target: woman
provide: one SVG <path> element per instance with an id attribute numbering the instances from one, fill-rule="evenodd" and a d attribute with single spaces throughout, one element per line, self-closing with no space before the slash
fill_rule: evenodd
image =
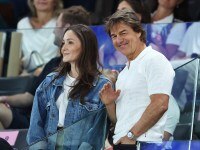
<path id="1" fill-rule="evenodd" d="M 56 26 L 56 19 L 60 10 L 61 10 L 62 6 L 62 1 L 60 0 L 28 0 L 28 5 L 30 9 L 31 13 L 31 15 L 26 17 L 19 21 L 17 27 L 17 31 L 22 33 L 22 44 L 23 60 L 22 58 L 23 64 L 23 68 L 29 72 L 33 71 L 38 67 L 44 64 L 57 55 L 57 47 L 53 44 L 54 36 L 53 31 Z"/>
<path id="2" fill-rule="evenodd" d="M 85 117 L 91 112 L 105 108 L 101 101 L 99 97 L 99 91 L 108 80 L 101 74 L 98 68 L 99 64 L 98 48 L 96 36 L 89 27 L 82 25 L 73 25 L 66 30 L 63 38 L 63 42 L 61 47 L 62 59 L 63 62 L 59 65 L 58 72 L 50 73 L 43 82 L 38 88 L 35 97 L 32 110 L 30 125 L 27 138 L 29 144 L 41 139 L 57 131 L 57 129 L 69 126 L 81 119 Z M 80 133 L 82 128 L 80 127 L 76 133 Z M 97 136 L 98 140 L 102 137 L 101 136 Z M 98 129 L 94 132 L 98 133 Z M 85 126 L 89 126 L 86 123 Z M 96 139 L 90 139 L 94 141 Z M 94 121 L 93 123 L 89 125 L 93 125 Z M 65 142 L 69 142 L 68 140 Z M 51 148 L 54 146 L 50 146 Z M 71 147 L 67 147 L 70 149 Z"/>
<path id="3" fill-rule="evenodd" d="M 185 23 L 181 23 L 181 20 L 176 19 L 174 16 L 174 11 L 177 5 L 178 5 L 184 0 L 158 0 L 158 6 L 157 8 L 152 15 L 152 22 L 155 23 L 150 26 L 148 26 L 147 33 L 148 41 L 155 50 L 159 51 L 165 55 L 169 60 L 177 59 L 177 57 L 181 56 L 182 52 L 179 51 L 179 47 L 183 39 L 185 33 L 187 29 L 187 25 Z"/>
<path id="4" fill-rule="evenodd" d="M 166 23 L 179 22 L 181 21 L 175 18 L 174 17 L 174 9 L 184 0 L 158 0 L 158 4 L 157 8 L 152 15 L 152 22 L 155 23 Z"/>

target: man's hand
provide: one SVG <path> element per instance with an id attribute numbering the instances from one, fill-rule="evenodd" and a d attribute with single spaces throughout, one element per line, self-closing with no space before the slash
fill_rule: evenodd
<path id="1" fill-rule="evenodd" d="M 130 139 L 126 136 L 125 136 L 121 138 L 120 139 L 116 144 L 116 145 L 119 144 L 135 144 L 137 142 L 135 141 Z"/>
<path id="2" fill-rule="evenodd" d="M 100 95 L 100 97 L 102 101 L 105 105 L 109 105 L 114 103 L 117 98 L 118 98 L 120 94 L 120 90 L 115 91 L 112 87 L 110 83 L 106 83 L 103 87 L 99 93 Z"/>

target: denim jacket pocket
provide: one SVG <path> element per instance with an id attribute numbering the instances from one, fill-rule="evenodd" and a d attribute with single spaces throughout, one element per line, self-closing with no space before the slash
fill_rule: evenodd
<path id="1" fill-rule="evenodd" d="M 80 119 L 85 117 L 90 113 L 94 111 L 99 109 L 99 105 L 95 103 L 86 102 L 83 104 L 79 103 L 79 114 L 78 118 Z"/>
<path id="2" fill-rule="evenodd" d="M 86 102 L 83 104 L 79 103 L 79 105 L 80 105 L 86 109 L 86 110 L 90 112 L 93 111 L 98 110 L 99 106 L 99 105 L 95 103 Z"/>

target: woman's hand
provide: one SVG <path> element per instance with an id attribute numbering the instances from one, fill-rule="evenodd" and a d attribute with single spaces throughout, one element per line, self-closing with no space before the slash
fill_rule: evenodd
<path id="1" fill-rule="evenodd" d="M 120 94 L 120 90 L 116 90 L 116 92 L 112 87 L 110 83 L 106 83 L 103 87 L 99 93 L 100 95 L 100 97 L 102 101 L 105 105 L 109 105 L 114 103 L 117 98 L 118 98 Z"/>

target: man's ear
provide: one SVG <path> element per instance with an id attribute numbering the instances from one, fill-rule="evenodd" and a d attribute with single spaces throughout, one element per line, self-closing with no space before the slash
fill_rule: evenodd
<path id="1" fill-rule="evenodd" d="M 141 36 L 141 32 L 139 32 L 138 34 L 137 32 L 137 37 L 140 38 Z"/>

